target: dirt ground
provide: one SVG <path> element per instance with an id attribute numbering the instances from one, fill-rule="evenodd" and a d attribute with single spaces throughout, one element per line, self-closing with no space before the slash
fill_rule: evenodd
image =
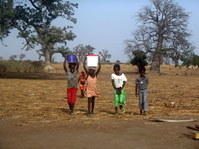
<path id="1" fill-rule="evenodd" d="M 98 120 L 100 121 L 95 121 L 89 124 L 82 123 L 81 121 L 77 122 L 68 123 L 60 125 L 46 124 L 23 126 L 16 126 L 14 121 L 0 121 L 0 148 L 3 149 L 53 149 L 57 148 L 62 149 L 120 149 L 186 149 L 199 149 L 199 142 L 192 139 L 192 135 L 193 131 L 186 128 L 188 126 L 193 126 L 194 123 L 161 123 L 153 122 L 145 120 L 131 120 L 127 121 L 115 120 L 104 120 L 106 121 Z"/>
<path id="2" fill-rule="evenodd" d="M 187 129 L 186 126 L 193 126 L 199 122 L 185 123 L 164 123 L 152 122 L 151 120 L 158 118 L 175 119 L 189 119 L 191 118 L 198 119 L 199 113 L 199 70 L 195 70 L 183 68 L 175 68 L 171 66 L 163 66 L 161 75 L 152 74 L 147 72 L 149 79 L 149 95 L 150 111 L 147 116 L 140 116 L 138 113 L 138 99 L 134 96 L 135 78 L 137 77 L 136 68 L 129 65 L 122 65 L 122 71 L 127 75 L 128 81 L 126 88 L 128 102 L 126 106 L 126 114 L 114 115 L 113 98 L 113 91 L 111 85 L 110 76 L 112 72 L 112 65 L 106 65 L 102 66 L 102 70 L 98 78 L 98 87 L 100 94 L 96 101 L 95 114 L 91 117 L 86 116 L 87 102 L 87 98 L 78 98 L 75 110 L 75 114 L 71 116 L 67 112 L 67 105 L 64 98 L 67 85 L 62 66 L 58 64 L 55 70 L 52 74 L 17 74 L 8 74 L 9 77 L 3 76 L 0 81 L 0 149 L 4 149 L 49 148 L 77 148 L 86 149 L 90 148 L 94 149 L 103 148 L 124 148 L 153 149 L 158 148 L 199 149 L 199 142 L 192 139 L 194 131 Z M 171 107 L 171 102 L 175 104 Z"/>

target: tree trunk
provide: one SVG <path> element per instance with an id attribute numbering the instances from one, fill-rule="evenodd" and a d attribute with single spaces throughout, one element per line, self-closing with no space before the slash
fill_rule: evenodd
<path id="1" fill-rule="evenodd" d="M 45 52 L 45 64 L 50 64 L 51 60 L 50 62 L 51 59 L 51 56 L 50 51 L 46 49 Z"/>
<path id="2" fill-rule="evenodd" d="M 163 56 L 161 51 L 163 42 L 163 35 L 161 34 L 158 35 L 158 40 L 156 49 L 153 55 L 152 64 L 151 69 L 152 71 L 160 74 L 160 66 L 163 61 Z M 160 33 L 162 32 L 160 28 Z"/>
<path id="3" fill-rule="evenodd" d="M 151 68 L 152 72 L 159 73 L 160 73 L 160 59 L 159 55 L 156 54 L 153 56 Z"/>

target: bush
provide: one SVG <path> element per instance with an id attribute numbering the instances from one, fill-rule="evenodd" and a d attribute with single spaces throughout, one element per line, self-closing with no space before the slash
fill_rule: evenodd
<path id="1" fill-rule="evenodd" d="M 187 66 L 187 67 L 191 65 L 196 66 L 198 66 L 199 68 L 199 55 L 193 54 L 191 57 L 185 58 L 181 61 L 183 61 L 182 65 Z"/>
<path id="2" fill-rule="evenodd" d="M 0 72 L 12 72 L 29 73 L 34 73 L 43 72 L 44 66 L 44 64 L 42 62 L 38 61 L 24 61 L 8 60 L 0 60 Z"/>
<path id="3" fill-rule="evenodd" d="M 194 66 L 198 66 L 199 68 L 199 56 L 198 55 L 194 55 L 192 59 L 192 65 Z"/>
<path id="4" fill-rule="evenodd" d="M 135 50 L 137 51 L 133 51 L 134 58 L 129 62 L 133 65 L 136 65 L 138 67 L 138 71 L 141 72 L 143 70 L 145 70 L 145 66 L 148 64 L 146 60 L 147 58 L 144 52 L 140 50 Z"/>

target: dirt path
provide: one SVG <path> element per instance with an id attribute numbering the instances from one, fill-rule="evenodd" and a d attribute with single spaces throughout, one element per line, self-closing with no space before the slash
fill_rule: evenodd
<path id="1" fill-rule="evenodd" d="M 120 149 L 199 149 L 199 141 L 191 139 L 189 136 L 193 131 L 186 128 L 186 126 L 192 126 L 196 123 L 161 123 L 146 121 L 145 120 L 121 121 L 117 120 L 95 121 L 93 123 L 73 122 L 66 124 L 54 124 L 49 125 L 45 124 L 37 125 L 17 126 L 14 121 L 6 121 L 0 120 L 0 149 L 63 149 Z"/>

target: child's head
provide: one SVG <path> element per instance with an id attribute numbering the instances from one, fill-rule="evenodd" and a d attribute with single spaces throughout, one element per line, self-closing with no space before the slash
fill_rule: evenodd
<path id="1" fill-rule="evenodd" d="M 75 72 L 76 64 L 77 63 L 69 63 L 69 68 L 70 72 L 73 72 L 71 73 Z"/>
<path id="2" fill-rule="evenodd" d="M 83 71 L 81 71 L 81 75 L 84 76 L 85 74 L 85 72 Z"/>
<path id="3" fill-rule="evenodd" d="M 94 77 L 95 75 L 95 71 L 97 71 L 93 68 L 89 68 L 88 71 L 88 73 L 89 75 Z"/>
<path id="4" fill-rule="evenodd" d="M 120 65 L 119 64 L 115 64 L 113 68 L 115 74 L 118 75 L 119 75 L 120 71 Z"/>

